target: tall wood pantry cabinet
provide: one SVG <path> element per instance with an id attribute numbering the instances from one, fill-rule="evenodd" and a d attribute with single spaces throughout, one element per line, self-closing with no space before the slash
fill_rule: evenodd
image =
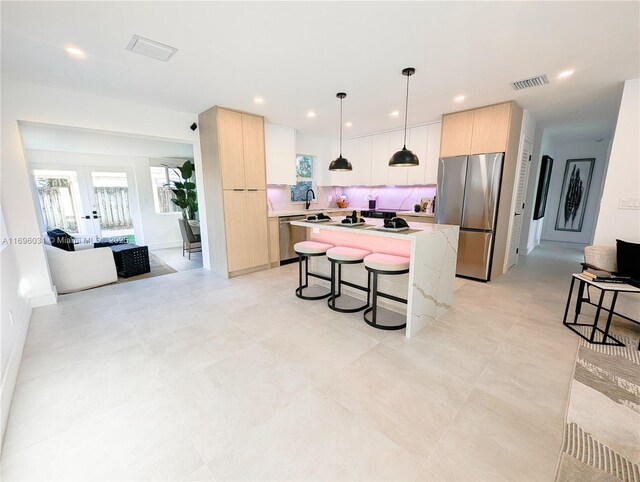
<path id="1" fill-rule="evenodd" d="M 203 173 L 203 187 L 205 191 L 205 206 L 209 246 L 213 269 L 223 276 L 231 277 L 270 267 L 269 256 L 264 129 L 264 117 L 215 106 L 199 115 L 199 125 Z"/>

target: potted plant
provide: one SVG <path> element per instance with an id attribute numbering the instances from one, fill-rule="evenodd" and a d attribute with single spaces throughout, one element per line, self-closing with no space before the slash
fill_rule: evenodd
<path id="1" fill-rule="evenodd" d="M 196 184 L 191 180 L 195 171 L 195 166 L 190 160 L 186 160 L 183 165 L 176 168 L 166 165 L 164 166 L 173 170 L 183 181 L 176 181 L 170 180 L 168 185 L 176 196 L 170 200 L 181 209 L 185 219 L 190 220 L 195 220 L 198 209 L 198 205 L 196 188 Z"/>

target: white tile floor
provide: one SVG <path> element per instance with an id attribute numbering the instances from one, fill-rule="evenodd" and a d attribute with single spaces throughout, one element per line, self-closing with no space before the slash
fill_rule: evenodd
<path id="1" fill-rule="evenodd" d="M 225 480 L 230 479 L 293 480 L 552 480 L 561 444 L 564 414 L 578 339 L 560 324 L 571 271 L 577 270 L 581 250 L 547 243 L 494 283 L 459 282 L 454 309 L 410 341 L 399 332 L 380 332 L 365 325 L 360 316 L 330 313 L 325 301 L 307 302 L 294 297 L 295 264 L 226 281 L 199 269 L 63 296 L 57 305 L 34 310 L 5 439 L 2 461 L 3 480 Z"/>
<path id="2" fill-rule="evenodd" d="M 189 259 L 186 254 L 182 256 L 182 248 L 178 247 L 176 248 L 168 248 L 156 250 L 152 250 L 151 252 L 177 271 L 185 271 L 193 269 L 202 268 L 203 264 L 202 259 L 202 252 L 192 252 Z"/>

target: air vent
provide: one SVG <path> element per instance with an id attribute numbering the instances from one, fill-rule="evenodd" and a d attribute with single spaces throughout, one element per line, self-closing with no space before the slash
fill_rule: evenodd
<path id="1" fill-rule="evenodd" d="M 516 90 L 521 90 L 529 88 L 541 86 L 549 83 L 548 77 L 544 74 L 538 76 L 526 79 L 513 82 L 510 85 Z"/>
<path id="2" fill-rule="evenodd" d="M 177 52 L 177 49 L 169 46 L 134 34 L 126 49 L 128 50 L 149 57 L 166 62 Z"/>

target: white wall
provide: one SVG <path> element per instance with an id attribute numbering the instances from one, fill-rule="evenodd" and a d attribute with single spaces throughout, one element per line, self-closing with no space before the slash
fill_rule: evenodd
<path id="1" fill-rule="evenodd" d="M 619 114 L 611 147 L 610 155 L 593 242 L 598 245 L 614 245 L 616 238 L 631 242 L 640 243 L 640 210 L 619 209 L 619 202 L 621 198 L 631 198 L 640 199 L 640 79 L 626 81 L 624 88 Z"/>
<path id="2" fill-rule="evenodd" d="M 188 128 L 198 117 L 194 114 L 175 111 L 10 80 L 2 79 L 0 110 L 1 155 L 0 178 L 0 199 L 8 236 L 39 239 L 40 234 L 30 182 L 30 178 L 19 131 L 19 121 L 35 122 L 134 134 L 144 136 L 154 136 L 192 144 L 197 172 L 201 177 L 200 151 L 198 134 Z M 9 309 L 23 310 L 16 299 L 12 302 L 10 293 L 19 293 L 22 300 L 28 299 L 29 306 L 34 307 L 56 302 L 42 244 L 23 244 L 9 248 L 6 255 L 2 253 L 2 321 L 6 317 Z M 7 360 L 2 359 L 3 384 L 2 389 L 2 408 L 9 407 L 24 341 L 22 334 L 27 332 L 29 315 L 15 321 L 13 330 L 4 331 L 4 321 L 2 336 L 3 347 L 11 347 Z M 207 246 L 203 246 L 203 263 L 206 268 L 210 266 Z M 199 192 L 200 206 L 204 209 L 204 192 Z M 4 261 L 11 268 L 5 278 Z M 207 239 L 206 226 L 202 225 L 203 238 Z M 5 292 L 9 302 L 5 304 Z"/>
<path id="3" fill-rule="evenodd" d="M 554 159 L 547 204 L 544 220 L 542 239 L 549 240 L 575 243 L 590 244 L 594 235 L 596 215 L 602 192 L 602 181 L 607 162 L 607 157 L 609 142 L 605 140 L 601 142 L 590 141 L 584 142 L 572 142 L 553 145 Z M 555 230 L 555 226 L 567 159 L 579 159 L 581 158 L 595 158 L 595 162 L 588 194 L 582 229 L 580 232 L 572 232 Z"/>
<path id="4" fill-rule="evenodd" d="M 520 246 L 520 254 L 529 254 L 540 242 L 544 220 L 544 217 L 537 220 L 533 219 L 535 203 L 539 180 L 541 164 L 541 160 L 544 154 L 554 158 L 555 154 L 547 131 L 543 128 L 537 128 L 534 135 L 533 150 L 525 204 L 524 222 L 523 227 Z M 549 202 L 547 198 L 547 203 L 545 213 L 546 217 L 549 212 Z"/>
<path id="5" fill-rule="evenodd" d="M 68 152 L 27 149 L 26 156 L 29 164 L 34 167 L 59 166 L 65 166 L 72 168 L 80 166 L 114 168 L 124 168 L 130 173 L 130 199 L 137 244 L 146 245 L 151 249 L 159 249 L 181 246 L 181 236 L 177 219 L 181 218 L 181 213 L 163 214 L 156 214 L 153 196 L 153 188 L 150 175 L 150 158 L 140 156 L 117 156 L 88 153 Z"/>

